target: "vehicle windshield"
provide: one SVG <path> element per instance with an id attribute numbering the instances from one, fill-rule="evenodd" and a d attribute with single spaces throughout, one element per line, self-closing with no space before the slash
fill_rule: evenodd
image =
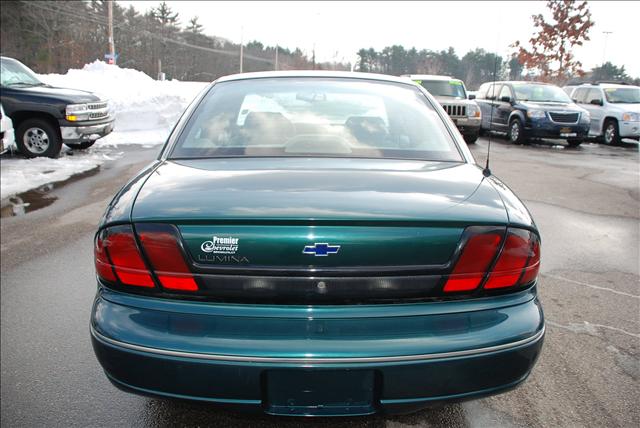
<path id="1" fill-rule="evenodd" d="M 640 87 L 630 87 L 628 88 L 605 88 L 604 91 L 606 98 L 609 103 L 640 103 Z"/>
<path id="2" fill-rule="evenodd" d="M 5 59 L 4 58 L 0 60 L 0 84 L 4 86 L 21 85 L 36 86 L 43 85 L 31 70 L 17 61 Z"/>
<path id="3" fill-rule="evenodd" d="M 366 80 L 327 78 L 281 78 L 244 79 L 215 84 L 190 118 L 171 153 L 170 158 L 286 156 L 311 157 L 319 156 L 412 159 L 444 161 L 463 161 L 460 152 L 440 117 L 423 94 L 415 86 Z"/>
<path id="4" fill-rule="evenodd" d="M 442 80 L 433 81 L 425 80 L 417 80 L 416 82 L 423 86 L 428 92 L 435 96 L 442 96 L 460 98 L 465 99 L 466 97 L 464 86 L 461 81 L 457 80 L 442 81 Z"/>
<path id="5" fill-rule="evenodd" d="M 566 93 L 561 88 L 551 85 L 519 83 L 514 83 L 513 87 L 515 91 L 515 96 L 517 100 L 522 101 L 545 102 L 572 103 L 572 101 Z"/>

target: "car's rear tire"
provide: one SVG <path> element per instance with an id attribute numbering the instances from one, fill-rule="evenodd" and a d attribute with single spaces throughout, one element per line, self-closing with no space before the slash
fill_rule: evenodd
<path id="1" fill-rule="evenodd" d="M 568 139 L 567 142 L 569 147 L 577 147 L 585 141 L 582 139 Z"/>
<path id="2" fill-rule="evenodd" d="M 20 152 L 27 158 L 42 157 L 47 157 L 54 158 L 58 156 L 61 150 L 62 144 L 60 135 L 51 123 L 45 119 L 37 118 L 25 120 L 19 124 L 16 130 L 16 144 Z"/>
<path id="3" fill-rule="evenodd" d="M 507 136 L 510 142 L 514 144 L 523 144 L 525 140 L 523 127 L 521 121 L 516 118 L 510 121 Z"/>
<path id="4" fill-rule="evenodd" d="M 479 137 L 479 133 L 475 133 L 473 134 L 467 134 L 463 135 L 463 137 L 466 143 L 469 144 L 475 144 Z"/>
<path id="5" fill-rule="evenodd" d="M 77 143 L 65 143 L 66 146 L 73 150 L 81 150 L 86 149 L 94 145 L 95 141 L 96 140 L 92 141 L 89 141 Z"/>
<path id="6" fill-rule="evenodd" d="M 611 145 L 618 145 L 622 142 L 619 133 L 619 129 L 617 121 L 614 119 L 607 119 L 604 124 L 603 131 L 602 141 L 606 144 Z"/>

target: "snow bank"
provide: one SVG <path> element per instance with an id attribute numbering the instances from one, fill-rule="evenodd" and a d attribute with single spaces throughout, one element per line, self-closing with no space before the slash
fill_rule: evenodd
<path id="1" fill-rule="evenodd" d="M 93 147 L 87 150 L 74 152 L 72 156 L 64 148 L 59 159 L 39 158 L 26 160 L 19 155 L 3 155 L 0 165 L 0 198 L 4 199 L 14 194 L 26 191 L 53 182 L 64 180 L 76 174 L 92 169 L 101 164 L 119 157 L 116 146 L 125 144 L 158 145 L 164 143 L 170 131 L 184 110 L 191 101 L 207 84 L 200 82 L 156 81 L 141 71 L 106 64 L 100 60 L 86 65 L 81 69 L 71 69 L 65 74 L 51 74 L 39 75 L 42 81 L 54 86 L 91 91 L 104 98 L 109 99 L 116 118 L 115 129 L 111 134 L 97 141 Z"/>
<path id="2" fill-rule="evenodd" d="M 45 82 L 54 86 L 85 90 L 93 92 L 110 101 L 116 119 L 115 132 L 96 143 L 105 145 L 132 144 L 160 144 L 164 142 L 173 126 L 192 99 L 205 87 L 206 83 L 199 82 L 157 81 L 140 71 L 107 64 L 100 60 L 86 65 L 81 69 L 71 69 L 65 74 L 48 74 L 38 76 Z"/>
<path id="3" fill-rule="evenodd" d="M 113 148 L 95 146 L 88 150 L 71 152 L 63 150 L 58 159 L 43 158 L 25 159 L 17 156 L 12 158 L 3 158 L 1 164 L 0 199 L 4 200 L 12 195 L 36 188 L 46 184 L 65 180 L 76 174 L 90 170 L 108 161 L 116 159 L 121 156 L 123 152 L 115 152 Z"/>

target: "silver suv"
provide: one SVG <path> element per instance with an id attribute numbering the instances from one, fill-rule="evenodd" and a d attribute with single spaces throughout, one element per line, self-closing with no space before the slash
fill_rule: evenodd
<path id="1" fill-rule="evenodd" d="M 622 84 L 606 83 L 597 83 L 595 84 L 584 84 L 577 87 L 571 92 L 571 98 L 582 107 L 589 111 L 591 118 L 589 136 L 598 138 L 607 144 L 619 144 L 624 137 L 640 141 L 640 87 Z"/>
<path id="2" fill-rule="evenodd" d="M 478 139 L 481 122 L 481 111 L 475 101 L 471 101 L 476 97 L 473 95 L 468 95 L 463 81 L 448 76 L 428 75 L 404 75 L 424 87 L 430 94 L 434 96 L 454 122 L 468 144 L 472 144 Z"/>

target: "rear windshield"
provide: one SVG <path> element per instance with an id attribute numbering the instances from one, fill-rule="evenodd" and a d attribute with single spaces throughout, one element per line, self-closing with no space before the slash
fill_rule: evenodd
<path id="1" fill-rule="evenodd" d="M 409 85 L 350 79 L 300 78 L 264 78 L 218 83 L 210 90 L 189 120 L 170 154 L 170 158 L 290 156 L 318 156 L 416 159 L 446 161 L 462 161 L 461 154 L 443 122 L 424 95 L 415 87 Z"/>
<path id="2" fill-rule="evenodd" d="M 443 81 L 439 80 L 437 81 L 419 80 L 415 82 L 420 84 L 430 93 L 435 96 L 443 96 L 459 98 L 463 99 L 467 97 L 466 96 L 464 86 L 461 81 L 457 80 Z"/>

